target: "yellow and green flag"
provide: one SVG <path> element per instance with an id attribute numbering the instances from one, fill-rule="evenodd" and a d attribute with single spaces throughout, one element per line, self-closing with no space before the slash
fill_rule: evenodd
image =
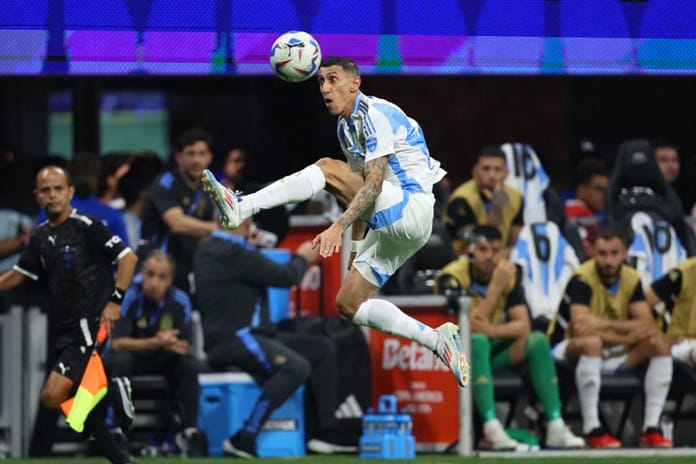
<path id="1" fill-rule="evenodd" d="M 101 358 L 98 351 L 98 347 L 106 340 L 106 327 L 102 324 L 97 335 L 97 341 L 89 359 L 76 393 L 74 397 L 67 400 L 61 404 L 61 410 L 66 417 L 66 421 L 71 428 L 78 432 L 83 432 L 85 421 L 89 414 L 107 393 L 108 387 L 107 378 Z"/>

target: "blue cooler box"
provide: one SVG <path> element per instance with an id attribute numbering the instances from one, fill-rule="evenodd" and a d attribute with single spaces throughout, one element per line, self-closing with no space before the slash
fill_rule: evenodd
<path id="1" fill-rule="evenodd" d="M 289 288 L 270 287 L 267 289 L 269 316 L 270 322 L 277 323 L 289 317 L 289 310 L 290 292 Z M 275 249 L 262 249 L 261 252 L 265 257 L 279 264 L 285 264 L 291 261 L 292 255 L 290 251 L 286 249 L 273 248 Z M 253 325 L 258 325 L 258 321 L 254 321 Z"/>
<path id="2" fill-rule="evenodd" d="M 241 428 L 249 415 L 260 394 L 260 388 L 250 375 L 242 372 L 208 373 L 198 375 L 201 387 L 200 402 L 199 426 L 208 437 L 210 456 L 223 456 L 222 442 Z M 305 455 L 304 386 L 300 386 L 289 399 L 273 412 L 260 433 L 257 442 L 257 452 L 260 457 L 288 457 Z"/>

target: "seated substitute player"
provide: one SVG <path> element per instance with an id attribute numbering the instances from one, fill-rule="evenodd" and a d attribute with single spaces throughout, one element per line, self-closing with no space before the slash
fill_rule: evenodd
<path id="1" fill-rule="evenodd" d="M 668 340 L 657 328 L 643 293 L 638 271 L 624 264 L 627 252 L 623 237 L 614 228 L 605 228 L 596 237 L 594 258 L 587 261 L 578 268 L 568 283 L 558 312 L 549 329 L 554 346 L 552 352 L 556 359 L 577 363 L 575 374 L 586 442 L 592 448 L 614 448 L 622 446 L 620 441 L 605 431 L 600 425 L 598 407 L 602 371 L 611 372 L 635 368 L 649 362 L 644 381 L 645 403 L 643 430 L 640 439 L 642 447 L 671 447 L 672 442 L 661 434 L 658 423 L 670 387 L 673 367 Z"/>
<path id="2" fill-rule="evenodd" d="M 207 456 L 207 443 L 205 437 L 197 427 L 198 421 L 200 387 L 198 380 L 199 369 L 196 358 L 188 352 L 192 342 L 191 303 L 188 294 L 172 285 L 175 273 L 173 258 L 163 251 L 155 250 L 150 252 L 144 260 L 140 273 L 126 293 L 121 310 L 122 315 L 113 330 L 111 349 L 105 356 L 104 362 L 111 375 L 122 376 L 160 374 L 165 376 L 178 401 L 176 409 L 181 411 L 181 428 L 175 436 L 177 444 L 188 457 Z"/>
<path id="3" fill-rule="evenodd" d="M 478 152 L 476 162 L 472 169 L 472 179 L 457 187 L 448 198 L 443 222 L 447 225 L 453 238 L 453 245 L 458 254 L 462 254 L 466 252 L 465 234 L 473 229 L 477 225 L 488 224 L 497 227 L 503 238 L 504 246 L 511 246 L 515 243 L 523 225 L 523 201 L 521 193 L 516 189 L 505 184 L 508 171 L 506 164 L 506 156 L 500 147 L 495 145 L 486 145 Z"/>
<path id="4" fill-rule="evenodd" d="M 220 209 L 222 226 L 231 229 L 238 227 L 247 218 L 262 210 L 285 204 L 305 201 L 324 188 L 348 208 L 330 227 L 314 238 L 313 245 L 319 248 L 320 256 L 326 258 L 341 250 L 344 230 L 352 226 L 353 247 L 351 251 L 350 270 L 337 295 L 337 305 L 341 314 L 358 325 L 369 327 L 415 341 L 432 350 L 452 371 L 460 386 L 466 386 L 468 379 L 468 363 L 462 351 L 457 325 L 447 322 L 435 330 L 407 315 L 389 301 L 370 298 L 403 263 L 427 242 L 431 234 L 434 198 L 431 187 L 445 175 L 438 161 L 430 157 L 420 125 L 392 103 L 376 97 L 369 97 L 360 92 L 361 78 L 355 61 L 342 57 L 331 57 L 323 61 L 318 72 L 319 89 L 329 113 L 338 117 L 338 139 L 347 162 L 325 158 L 252 194 L 240 196 L 221 185 L 208 170 L 204 171 L 202 180 L 205 188 Z"/>
<path id="5" fill-rule="evenodd" d="M 472 231 L 471 256 L 454 261 L 446 266 L 438 278 L 437 289 L 439 293 L 466 292 L 472 296 L 471 329 L 473 392 L 474 403 L 483 420 L 483 447 L 498 450 L 515 450 L 519 444 L 507 435 L 496 415 L 492 377 L 492 371 L 501 368 L 527 361 L 533 385 L 546 413 L 548 424 L 545 444 L 547 448 L 584 448 L 584 440 L 572 434 L 562 418 L 556 372 L 547 338 L 543 333 L 532 330 L 518 268 L 510 262 L 502 258 L 503 252 L 502 235 L 498 229 L 489 225 L 478 225 Z"/>
<path id="6" fill-rule="evenodd" d="M 35 229 L 27 247 L 14 267 L 0 276 L 0 291 L 8 290 L 22 284 L 27 278 L 45 281 L 49 298 L 48 318 L 54 318 L 57 328 L 55 364 L 42 389 L 41 401 L 47 408 L 57 409 L 75 393 L 91 355 L 100 323 L 104 323 L 109 333 L 120 315 L 120 306 L 126 289 L 130 284 L 137 261 L 135 254 L 97 218 L 79 213 L 69 203 L 75 191 L 67 171 L 55 166 L 47 166 L 39 171 L 36 177 L 35 196 L 48 218 Z M 130 459 L 104 421 L 108 401 L 100 401 L 84 421 L 83 437 L 92 437 L 99 452 L 114 464 L 130 463 Z M 132 417 L 129 388 L 122 381 L 109 386 L 108 399 L 120 418 Z M 116 262 L 116 277 L 114 282 L 113 269 Z"/>
<path id="7" fill-rule="evenodd" d="M 655 307 L 661 303 L 665 304 L 665 309 L 670 316 L 666 331 L 667 337 L 671 344 L 671 353 L 674 358 L 684 362 L 692 367 L 696 367 L 696 285 L 696 256 L 684 261 L 657 280 L 645 290 L 646 299 L 651 307 Z"/>

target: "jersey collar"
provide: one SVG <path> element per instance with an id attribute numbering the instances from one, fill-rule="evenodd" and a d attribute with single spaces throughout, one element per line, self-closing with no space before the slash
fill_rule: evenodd
<path id="1" fill-rule="evenodd" d="M 362 92 L 359 91 L 355 98 L 353 107 L 351 115 L 351 118 L 359 117 L 360 111 L 360 104 L 364 101 L 363 105 L 367 106 L 367 100 L 365 96 Z"/>

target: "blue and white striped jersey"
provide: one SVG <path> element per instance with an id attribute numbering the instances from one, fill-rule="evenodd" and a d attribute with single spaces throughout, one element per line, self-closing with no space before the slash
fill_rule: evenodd
<path id="1" fill-rule="evenodd" d="M 353 111 L 349 120 L 339 115 L 337 131 L 339 142 L 349 165 L 362 168 L 366 162 L 383 156 L 394 155 L 390 159 L 385 177 L 385 181 L 395 185 L 407 192 L 431 192 L 433 184 L 442 179 L 446 173 L 440 166 L 440 162 L 430 156 L 423 133 L 418 123 L 407 115 L 396 105 L 386 100 L 359 93 L 355 101 Z"/>

